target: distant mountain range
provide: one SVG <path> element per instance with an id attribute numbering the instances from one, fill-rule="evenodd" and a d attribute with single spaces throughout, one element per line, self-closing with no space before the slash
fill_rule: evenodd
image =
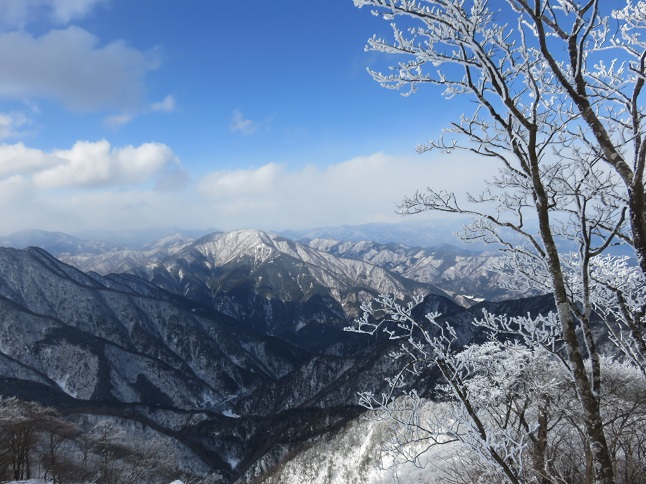
<path id="1" fill-rule="evenodd" d="M 382 244 L 399 243 L 414 247 L 427 247 L 445 244 L 456 244 L 461 242 L 452 234 L 460 229 L 465 221 L 453 219 L 429 221 L 416 219 L 406 219 L 399 223 L 375 223 L 314 228 L 298 230 L 273 230 L 276 234 L 295 240 L 322 238 L 331 238 L 346 241 L 355 241 L 370 240 Z M 48 232 L 40 230 L 23 230 L 0 238 L 0 246 L 23 248 L 31 245 L 48 249 L 37 242 L 49 243 L 50 236 L 56 234 L 78 241 L 94 241 L 98 244 L 127 247 L 133 249 L 141 249 L 152 241 L 161 239 L 168 234 L 180 233 L 194 240 L 206 235 L 225 231 L 219 229 L 197 230 L 187 230 L 174 227 L 158 228 L 124 231 L 87 231 L 75 234 L 74 237 L 57 232 Z M 476 244 L 468 246 L 474 250 L 485 250 L 486 246 Z"/>
<path id="2" fill-rule="evenodd" d="M 184 449 L 183 464 L 187 469 L 217 470 L 231 482 L 250 469 L 260 473 L 313 439 L 336 430 L 363 411 L 356 404 L 356 392 L 384 388 L 383 376 L 392 370 L 392 341 L 342 331 L 359 313 L 359 305 L 380 293 L 392 293 L 405 300 L 416 293 L 425 297 L 417 312 L 440 311 L 458 327 L 462 344 L 479 339 L 479 331 L 469 323 L 485 307 L 510 313 L 549 310 L 551 297 L 475 305 L 467 309 L 461 302 L 487 290 L 486 280 L 496 281 L 484 266 L 489 255 L 467 252 L 448 246 L 426 249 L 367 241 L 355 242 L 317 238 L 298 242 L 279 235 L 253 230 L 241 230 L 196 238 L 175 234 L 137 248 L 80 239 L 63 234 L 37 231 L 10 236 L 1 242 L 15 244 L 39 242 L 44 248 L 0 248 L 0 393 L 38 401 L 64 409 L 70 415 L 103 415 L 137 423 L 174 439 Z"/>
<path id="3" fill-rule="evenodd" d="M 488 270 L 488 261 L 499 254 L 495 252 L 460 248 L 446 243 L 426 248 L 398 243 L 382 243 L 369 239 L 355 240 L 325 237 L 320 235 L 348 231 L 352 236 L 367 235 L 383 226 L 390 227 L 390 232 L 393 236 L 405 229 L 406 225 L 373 224 L 343 228 L 310 230 L 308 235 L 318 235 L 312 238 L 305 237 L 298 240 L 299 245 L 343 259 L 351 259 L 366 262 L 408 279 L 425 284 L 432 284 L 467 306 L 482 300 L 500 300 L 534 294 L 521 294 L 510 291 L 505 283 L 505 274 Z M 177 232 L 146 243 L 132 246 L 121 243 L 80 239 L 63 233 L 33 230 L 20 232 L 0 239 L 0 246 L 19 248 L 34 246 L 43 248 L 61 260 L 87 272 L 91 271 L 103 274 L 134 271 L 141 275 L 151 269 L 151 264 L 169 264 L 170 259 L 183 250 L 191 251 L 190 244 L 203 244 L 201 239 Z M 265 238 L 278 235 L 252 230 L 231 232 L 230 234 L 249 233 L 265 234 Z M 164 287 L 176 292 L 167 277 Z M 225 232 L 217 232 L 203 237 L 212 238 L 219 234 L 225 236 Z M 156 277 L 161 277 L 159 266 Z"/>

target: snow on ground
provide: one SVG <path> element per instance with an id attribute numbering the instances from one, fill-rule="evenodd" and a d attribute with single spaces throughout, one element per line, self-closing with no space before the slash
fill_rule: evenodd
<path id="1" fill-rule="evenodd" d="M 464 450 L 461 443 L 452 442 L 436 446 L 425 453 L 420 467 L 410 463 L 392 466 L 392 459 L 380 453 L 380 446 L 388 430 L 384 423 L 360 418 L 352 423 L 332 438 L 323 438 L 314 445 L 286 461 L 280 463 L 260 481 L 264 484 L 301 484 L 305 482 L 312 484 L 385 484 L 394 482 L 412 484 L 440 484 L 446 482 L 447 472 L 455 466 L 457 460 Z"/>

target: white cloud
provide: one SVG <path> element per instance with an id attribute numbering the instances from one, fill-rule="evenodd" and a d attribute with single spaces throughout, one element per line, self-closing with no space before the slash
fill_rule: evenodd
<path id="1" fill-rule="evenodd" d="M 106 140 L 96 142 L 78 141 L 70 150 L 56 150 L 49 153 L 27 147 L 21 143 L 9 145 L 0 145 L 0 180 L 15 176 L 30 177 L 35 187 L 43 188 L 117 186 L 141 184 L 165 175 L 167 170 L 179 170 L 179 162 L 169 146 L 157 143 L 146 143 L 137 147 L 129 146 L 118 148 L 112 147 Z"/>
<path id="2" fill-rule="evenodd" d="M 12 112 L 8 113 L 4 112 L 0 112 L 0 140 L 12 138 L 16 138 L 24 136 L 26 133 L 23 128 L 31 124 L 31 120 L 23 113 L 19 112 Z"/>
<path id="3" fill-rule="evenodd" d="M 151 112 L 156 112 L 169 113 L 174 111 L 176 107 L 176 102 L 174 96 L 168 95 L 161 101 L 151 103 L 148 108 L 137 112 L 130 111 L 108 116 L 104 121 L 106 126 L 112 129 L 117 129 L 131 122 L 139 116 Z"/>
<path id="4" fill-rule="evenodd" d="M 89 32 L 77 27 L 69 27 L 63 30 L 53 30 L 39 37 L 34 37 L 23 31 L 0 34 L 0 96 L 23 99 L 38 98 L 54 99 L 73 110 L 88 111 L 105 108 L 126 108 L 139 106 L 143 95 L 143 79 L 148 72 L 157 68 L 158 62 L 154 55 L 131 48 L 120 40 L 99 46 L 99 40 Z"/>
<path id="5" fill-rule="evenodd" d="M 390 221 L 396 221 L 400 217 L 395 213 L 396 205 L 407 195 L 411 195 L 429 185 L 462 194 L 469 190 L 476 192 L 482 187 L 482 179 L 491 174 L 491 164 L 485 161 L 471 162 L 452 156 L 449 162 L 438 159 L 432 161 L 426 156 L 399 158 L 377 153 L 369 156 L 359 157 L 323 168 L 308 166 L 295 171 L 288 170 L 286 166 L 271 163 L 260 167 L 243 170 L 212 172 L 201 179 L 197 191 L 204 199 L 204 203 L 211 207 L 211 212 L 220 216 L 212 225 L 223 227 L 291 228 Z"/>
<path id="6" fill-rule="evenodd" d="M 233 117 L 229 127 L 232 132 L 240 132 L 241 134 L 248 135 L 252 134 L 256 132 L 257 128 L 256 124 L 251 120 L 244 117 L 241 111 L 236 109 L 233 113 Z"/>
<path id="7" fill-rule="evenodd" d="M 29 175 L 52 167 L 61 162 L 56 157 L 36 149 L 30 148 L 21 143 L 9 145 L 0 145 L 0 178 Z"/>
<path id="8" fill-rule="evenodd" d="M 106 2 L 106 0 L 2 0 L 0 3 L 0 24 L 6 28 L 22 28 L 32 21 L 41 17 L 45 17 L 58 24 L 67 24 L 74 20 L 84 17 L 94 8 L 98 5 Z"/>
<path id="9" fill-rule="evenodd" d="M 29 198 L 28 193 L 31 189 L 28 179 L 20 175 L 13 175 L 0 180 L 0 203 L 4 204 L 9 208 L 14 200 L 21 200 L 27 198 Z M 9 210 L 3 209 L 6 215 L 12 214 L 13 210 Z"/>
<path id="10" fill-rule="evenodd" d="M 164 112 L 166 113 L 175 111 L 176 103 L 175 98 L 171 95 L 167 95 L 162 101 L 151 103 L 150 110 L 154 112 Z"/>
<path id="11" fill-rule="evenodd" d="M 67 150 L 56 150 L 49 152 L 27 147 L 21 143 L 0 145 L 0 211 L 3 215 L 3 233 L 27 228 L 72 231 L 84 228 L 135 228 L 149 225 L 164 225 L 168 222 L 180 220 L 192 210 L 187 193 L 181 189 L 187 184 L 187 174 L 170 148 L 164 144 L 148 143 L 137 146 L 113 147 L 106 141 L 91 142 L 79 141 Z"/>
<path id="12" fill-rule="evenodd" d="M 117 129 L 124 125 L 129 123 L 135 119 L 136 115 L 132 113 L 122 113 L 120 114 L 111 115 L 105 118 L 105 125 L 112 129 Z"/>
<path id="13" fill-rule="evenodd" d="M 138 229 L 157 226 L 177 226 L 187 228 L 218 227 L 224 229 L 251 227 L 273 230 L 374 222 L 392 222 L 402 220 L 395 212 L 396 203 L 428 185 L 454 191 L 458 194 L 482 189 L 482 179 L 493 174 L 492 164 L 486 160 L 471 161 L 457 157 L 395 157 L 380 153 L 355 158 L 326 167 L 306 166 L 294 170 L 285 164 L 269 163 L 255 168 L 214 171 L 197 180 L 192 179 L 168 146 L 150 143 L 139 146 L 113 147 L 106 141 L 94 142 L 77 142 L 71 149 L 48 152 L 28 148 L 21 144 L 0 145 L 0 210 L 3 214 L 3 233 L 26 228 L 38 228 L 71 232 L 87 229 Z"/>
<path id="14" fill-rule="evenodd" d="M 219 198 L 244 197 L 262 195 L 269 193 L 274 189 L 279 181 L 278 178 L 285 175 L 282 167 L 272 162 L 257 169 L 234 170 L 208 173 L 198 184 L 198 192 L 207 197 Z"/>
<path id="15" fill-rule="evenodd" d="M 41 3 L 43 3 L 50 8 L 52 18 L 62 23 L 66 24 L 73 20 L 84 17 L 94 8 L 98 5 L 103 3 L 107 0 L 41 0 Z M 17 2 L 21 0 L 13 0 Z"/>

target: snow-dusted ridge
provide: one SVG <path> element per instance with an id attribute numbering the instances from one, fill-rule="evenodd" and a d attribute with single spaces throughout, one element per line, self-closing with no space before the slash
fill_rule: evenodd
<path id="1" fill-rule="evenodd" d="M 329 238 L 317 238 L 306 241 L 308 246 L 340 257 L 365 261 L 412 280 L 436 285 L 448 293 L 463 305 L 468 306 L 483 299 L 496 300 L 515 298 L 531 294 L 522 295 L 510 292 L 504 283 L 506 277 L 504 273 L 491 271 L 488 267 L 492 259 L 499 255 L 494 252 L 472 252 L 445 244 L 430 248 L 412 247 L 402 244 L 381 244 L 371 241 L 345 241 Z"/>
<path id="2" fill-rule="evenodd" d="M 344 294 L 360 288 L 369 292 L 394 294 L 398 297 L 429 293 L 447 295 L 430 284 L 419 283 L 400 277 L 374 264 L 361 260 L 339 257 L 268 232 L 247 229 L 205 236 L 186 247 L 172 257 L 148 266 L 148 273 L 163 270 L 173 273 L 181 280 L 184 273 L 180 269 L 188 264 L 194 269 L 196 265 L 201 265 L 209 271 L 221 271 L 227 268 L 244 264 L 250 278 L 262 285 L 263 275 L 266 279 L 270 264 L 275 264 L 277 271 L 285 271 L 305 294 L 312 290 L 313 284 L 329 289 L 334 298 L 343 303 Z"/>

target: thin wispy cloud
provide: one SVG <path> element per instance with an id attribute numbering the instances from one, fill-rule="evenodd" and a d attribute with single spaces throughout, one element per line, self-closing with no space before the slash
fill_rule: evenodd
<path id="1" fill-rule="evenodd" d="M 176 102 L 174 96 L 168 94 L 162 101 L 156 102 L 151 103 L 150 107 L 150 111 L 155 112 L 160 112 L 169 113 L 174 111 L 176 107 Z"/>
<path id="2" fill-rule="evenodd" d="M 138 115 L 131 113 L 122 113 L 120 114 L 111 115 L 105 118 L 104 122 L 107 127 L 111 129 L 115 130 L 133 121 Z"/>
<path id="3" fill-rule="evenodd" d="M 104 120 L 104 124 L 109 128 L 115 130 L 133 121 L 139 116 L 150 113 L 170 113 L 176 110 L 176 102 L 174 96 L 168 94 L 163 100 L 156 102 L 150 103 L 147 108 L 136 112 L 130 111 L 107 116 Z"/>
<path id="4" fill-rule="evenodd" d="M 33 122 L 23 112 L 0 112 L 0 140 L 16 138 L 20 138 L 28 134 L 26 128 Z"/>
<path id="5" fill-rule="evenodd" d="M 237 109 L 233 111 L 233 117 L 229 127 L 232 132 L 238 132 L 244 135 L 251 135 L 257 131 L 257 125 L 251 119 L 245 118 L 240 110 Z"/>

